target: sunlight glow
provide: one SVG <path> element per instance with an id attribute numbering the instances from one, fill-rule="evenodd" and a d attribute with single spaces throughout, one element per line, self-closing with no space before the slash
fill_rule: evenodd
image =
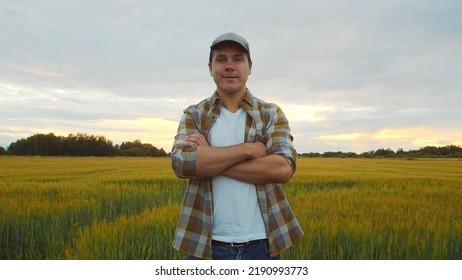
<path id="1" fill-rule="evenodd" d="M 324 120 L 327 118 L 326 113 L 330 112 L 334 110 L 334 108 L 329 106 L 312 106 L 308 105 L 288 104 L 284 104 L 282 107 L 284 112 L 286 116 L 289 120 L 291 122 L 305 121 L 316 122 Z"/>
<path id="2" fill-rule="evenodd" d="M 176 131 L 178 125 L 178 121 L 172 121 L 159 118 L 137 118 L 139 119 L 123 120 L 104 119 L 99 121 L 98 125 L 104 128 L 100 130 L 102 134 L 115 143 L 119 143 L 129 141 L 139 140 L 145 143 L 150 143 L 158 148 L 163 148 L 166 152 L 170 151 Z"/>
<path id="3" fill-rule="evenodd" d="M 427 137 L 432 134 L 431 129 L 423 127 L 416 127 L 414 128 L 389 128 L 383 129 L 370 136 L 375 139 L 406 139 L 420 137 Z"/>
<path id="4" fill-rule="evenodd" d="M 343 134 L 325 135 L 319 136 L 318 139 L 323 140 L 333 141 L 334 140 L 341 141 L 345 141 L 354 140 L 359 138 L 365 134 L 359 133 L 345 133 Z"/>

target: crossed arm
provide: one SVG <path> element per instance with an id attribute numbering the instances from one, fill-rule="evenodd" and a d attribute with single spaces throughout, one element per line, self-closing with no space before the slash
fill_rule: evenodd
<path id="1" fill-rule="evenodd" d="M 210 146 L 204 136 L 200 134 L 195 134 L 186 136 L 185 143 L 191 145 L 196 148 L 196 177 L 209 177 L 217 175 L 223 175 L 231 178 L 249 183 L 257 184 L 276 183 L 285 183 L 289 181 L 292 175 L 292 168 L 287 160 L 283 157 L 279 155 L 267 155 L 267 149 L 264 143 L 260 142 L 250 143 L 244 143 L 236 145 L 224 147 L 214 147 Z"/>

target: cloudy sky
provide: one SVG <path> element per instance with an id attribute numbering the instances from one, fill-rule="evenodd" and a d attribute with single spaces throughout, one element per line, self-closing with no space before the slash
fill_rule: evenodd
<path id="1" fill-rule="evenodd" d="M 39 133 L 50 133 L 65 136 L 71 133 L 85 133 L 105 136 L 115 144 L 138 139 L 169 151 L 183 108 L 211 95 L 215 88 L 207 67 L 209 47 L 216 35 L 230 31 L 241 34 L 249 40 L 254 66 L 247 85 L 254 95 L 279 105 L 288 116 L 298 152 L 352 151 L 362 152 L 384 148 L 411 150 L 430 145 L 462 144 L 462 0 L 393 0 L 381 1 L 307 0 L 205 1 L 95 0 L 80 1 L 44 0 L 38 1 L 0 0 L 0 146 L 7 147 L 11 142 Z"/>

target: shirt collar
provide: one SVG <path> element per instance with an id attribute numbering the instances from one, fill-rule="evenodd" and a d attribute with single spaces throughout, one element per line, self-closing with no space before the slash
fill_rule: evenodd
<path id="1" fill-rule="evenodd" d="M 242 101 L 240 102 L 242 103 L 246 103 L 252 107 L 253 107 L 253 102 L 252 104 L 253 97 L 251 93 L 247 88 L 246 91 L 246 92 Z"/>
<path id="2" fill-rule="evenodd" d="M 253 103 L 252 102 L 253 96 L 249 90 L 250 89 L 246 89 L 246 92 L 241 103 L 243 106 L 244 108 L 246 104 L 247 104 L 253 107 Z M 221 104 L 221 101 L 217 91 L 215 91 L 211 98 L 212 104 L 212 106 L 217 106 L 215 105 Z"/>

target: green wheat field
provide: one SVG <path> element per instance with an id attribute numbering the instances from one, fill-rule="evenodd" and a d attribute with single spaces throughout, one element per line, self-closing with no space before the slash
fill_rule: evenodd
<path id="1" fill-rule="evenodd" d="M 0 259 L 90 259 L 124 259 L 185 259 L 184 255 L 173 250 L 171 244 L 187 180 L 177 179 L 171 170 L 169 158 L 104 158 L 0 157 Z M 284 190 L 305 232 L 303 239 L 296 245 L 282 254 L 282 259 L 401 260 L 433 260 L 462 259 L 462 160 L 438 159 L 373 159 L 299 158 L 296 174 Z"/>

